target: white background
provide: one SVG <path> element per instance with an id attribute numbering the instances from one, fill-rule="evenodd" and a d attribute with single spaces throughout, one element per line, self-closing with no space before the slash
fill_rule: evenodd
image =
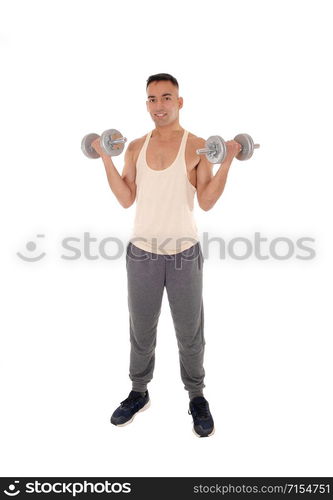
<path id="1" fill-rule="evenodd" d="M 135 1 L 31 2 L 3 2 L 0 29 L 1 70 L 1 291 L 1 475 L 72 476 L 332 476 L 332 224 L 332 113 L 330 64 L 332 40 L 329 1 Z M 84 134 L 117 127 L 130 141 L 155 128 L 145 107 L 147 77 L 162 71 L 176 76 L 185 105 L 180 112 L 180 125 L 204 139 L 216 133 L 230 140 L 239 132 L 249 132 L 262 147 L 249 162 L 233 162 L 223 195 L 211 211 L 203 212 L 196 202 L 195 215 L 199 233 L 228 240 L 240 236 L 253 241 L 255 231 L 270 241 L 277 237 L 314 238 L 315 258 L 310 260 L 290 259 L 220 259 L 214 244 L 205 256 L 204 273 L 206 397 L 209 401 L 217 430 L 209 440 L 194 437 L 187 395 L 180 378 L 177 345 L 166 293 L 159 324 L 154 378 L 149 386 L 152 406 L 123 429 L 110 425 L 110 414 L 129 393 L 129 336 L 125 255 L 115 260 L 82 258 L 72 261 L 63 259 L 62 238 L 77 237 L 82 250 L 84 231 L 98 240 L 91 245 L 92 254 L 98 254 L 98 242 L 107 237 L 119 238 L 125 243 L 130 234 L 136 208 L 123 209 L 109 188 L 102 161 L 86 159 L 79 146 Z M 30 256 L 46 252 L 45 258 L 33 263 L 18 258 L 17 252 Z M 38 244 L 34 253 L 25 249 L 29 240 Z M 120 173 L 123 167 L 123 156 L 114 159 Z"/>

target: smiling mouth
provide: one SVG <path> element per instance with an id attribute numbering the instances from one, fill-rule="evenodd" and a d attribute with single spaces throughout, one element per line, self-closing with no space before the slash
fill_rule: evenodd
<path id="1" fill-rule="evenodd" d="M 167 115 L 166 114 L 166 113 L 162 114 L 155 114 L 155 116 L 161 118 Z"/>

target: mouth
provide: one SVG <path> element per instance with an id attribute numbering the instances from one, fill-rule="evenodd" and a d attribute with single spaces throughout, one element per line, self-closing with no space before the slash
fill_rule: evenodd
<path id="1" fill-rule="evenodd" d="M 168 114 L 164 113 L 159 113 L 154 115 L 157 116 L 155 117 L 162 118 L 164 117 Z"/>

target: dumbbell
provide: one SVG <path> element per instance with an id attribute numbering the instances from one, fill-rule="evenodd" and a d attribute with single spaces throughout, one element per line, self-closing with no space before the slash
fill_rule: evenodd
<path id="1" fill-rule="evenodd" d="M 92 143 L 95 139 L 100 138 L 100 143 L 101 147 L 106 154 L 110 156 L 116 156 L 121 154 L 124 148 L 124 145 L 127 140 L 118 130 L 114 129 L 110 129 L 103 132 L 101 136 L 95 133 L 91 133 L 84 136 L 81 142 L 81 149 L 85 155 L 89 158 L 95 159 L 101 157 L 92 146 Z"/>
<path id="2" fill-rule="evenodd" d="M 215 135 L 217 136 L 210 136 L 207 140 L 205 144 L 205 148 L 195 150 L 197 154 L 205 154 L 207 160 L 211 163 L 221 163 L 225 160 L 227 153 L 227 147 L 225 142 L 222 137 Z M 259 148 L 261 146 L 258 144 L 254 144 L 252 137 L 248 134 L 243 133 L 235 136 L 234 140 L 240 144 L 241 144 L 242 148 L 236 157 L 240 161 L 247 160 L 251 158 L 255 149 Z"/>

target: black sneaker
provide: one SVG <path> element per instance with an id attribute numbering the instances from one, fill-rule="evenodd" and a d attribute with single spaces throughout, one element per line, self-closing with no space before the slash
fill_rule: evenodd
<path id="1" fill-rule="evenodd" d="M 111 423 L 117 426 L 124 426 L 132 422 L 136 414 L 147 409 L 150 405 L 150 400 L 148 390 L 143 393 L 132 390 L 129 395 L 125 400 L 121 402 L 119 407 L 115 410 L 111 417 Z"/>
<path id="2" fill-rule="evenodd" d="M 196 436 L 201 437 L 208 437 L 212 435 L 215 431 L 214 426 L 214 422 L 211 413 L 210 413 L 208 401 L 202 396 L 199 396 L 194 398 L 190 401 L 188 413 L 192 415 L 194 425 L 193 430 Z"/>

